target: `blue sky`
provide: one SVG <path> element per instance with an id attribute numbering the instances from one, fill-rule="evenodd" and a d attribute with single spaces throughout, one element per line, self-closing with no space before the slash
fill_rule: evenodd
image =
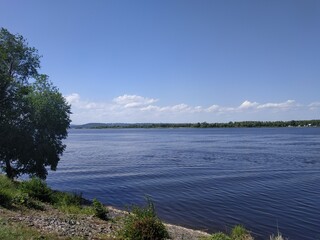
<path id="1" fill-rule="evenodd" d="M 6 28 L 11 32 L 20 34 L 27 38 L 29 45 L 37 48 L 42 56 L 41 72 L 48 74 L 51 80 L 60 90 L 72 106 L 72 123 L 101 122 L 221 122 L 249 120 L 269 120 L 320 119 L 320 0 L 288 0 L 260 1 L 214 0 L 210 1 L 170 0 L 153 1 L 97 0 L 92 1 L 76 0 L 62 1 L 26 0 L 0 0 L 0 27 Z"/>

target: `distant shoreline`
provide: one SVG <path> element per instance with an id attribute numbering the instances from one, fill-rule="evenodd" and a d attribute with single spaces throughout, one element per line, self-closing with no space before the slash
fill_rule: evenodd
<path id="1" fill-rule="evenodd" d="M 320 120 L 293 120 L 289 121 L 245 121 L 222 123 L 209 123 L 205 122 L 191 123 L 90 123 L 79 125 L 71 125 L 71 129 L 117 129 L 140 128 L 262 128 L 273 127 L 277 128 L 290 127 L 320 127 Z"/>

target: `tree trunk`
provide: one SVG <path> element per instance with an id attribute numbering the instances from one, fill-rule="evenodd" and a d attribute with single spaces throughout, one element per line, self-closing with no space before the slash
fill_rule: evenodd
<path id="1" fill-rule="evenodd" d="M 5 170 L 8 178 L 13 179 L 15 177 L 14 170 L 11 165 L 10 162 L 11 161 L 7 159 L 5 162 L 6 162 L 6 166 Z"/>

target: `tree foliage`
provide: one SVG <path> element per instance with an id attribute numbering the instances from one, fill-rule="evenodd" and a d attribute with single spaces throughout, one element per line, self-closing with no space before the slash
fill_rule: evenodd
<path id="1" fill-rule="evenodd" d="M 11 179 L 22 174 L 27 174 L 45 179 L 47 174 L 47 167 L 55 170 L 65 147 L 61 141 L 67 137 L 67 132 L 70 122 L 70 107 L 56 87 L 48 80 L 48 76 L 38 73 L 40 66 L 40 57 L 35 48 L 29 47 L 25 39 L 19 35 L 13 35 L 7 30 L 2 28 L 0 31 L 0 166 Z"/>
<path id="2" fill-rule="evenodd" d="M 82 125 L 74 126 L 77 128 L 94 128 L 98 129 L 109 128 L 255 128 L 272 127 L 276 128 L 277 127 L 320 127 L 320 120 L 292 120 L 290 121 L 245 121 L 239 122 L 217 123 L 209 123 L 205 122 L 199 123 L 201 122 L 195 123 L 137 123 L 129 124 L 123 123 L 119 124 L 115 123 L 110 124 L 94 123 L 90 123 Z"/>

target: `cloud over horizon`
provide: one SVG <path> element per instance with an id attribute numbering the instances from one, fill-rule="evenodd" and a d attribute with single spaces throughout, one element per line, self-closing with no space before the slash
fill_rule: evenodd
<path id="1" fill-rule="evenodd" d="M 124 94 L 126 95 L 119 96 L 113 99 L 113 102 L 124 107 L 125 108 L 135 108 L 142 107 L 147 105 L 152 104 L 158 101 L 157 99 L 141 97 L 141 96 L 134 95 L 130 95 Z"/>
<path id="2" fill-rule="evenodd" d="M 126 94 L 116 97 L 110 101 L 104 102 L 96 102 L 82 99 L 78 93 L 73 93 L 65 96 L 66 101 L 71 104 L 73 113 L 71 117 L 74 124 L 80 124 L 90 122 L 124 122 L 128 123 L 139 122 L 200 122 L 204 121 L 211 122 L 220 122 L 250 120 L 283 120 L 316 118 L 319 114 L 320 106 L 320 102 L 314 102 L 307 105 L 298 104 L 295 100 L 289 100 L 282 102 L 272 102 L 262 103 L 246 100 L 236 107 L 228 106 L 222 106 L 215 104 L 206 107 L 202 106 L 192 106 L 182 103 L 173 105 L 161 106 L 159 103 L 159 99 Z"/>

